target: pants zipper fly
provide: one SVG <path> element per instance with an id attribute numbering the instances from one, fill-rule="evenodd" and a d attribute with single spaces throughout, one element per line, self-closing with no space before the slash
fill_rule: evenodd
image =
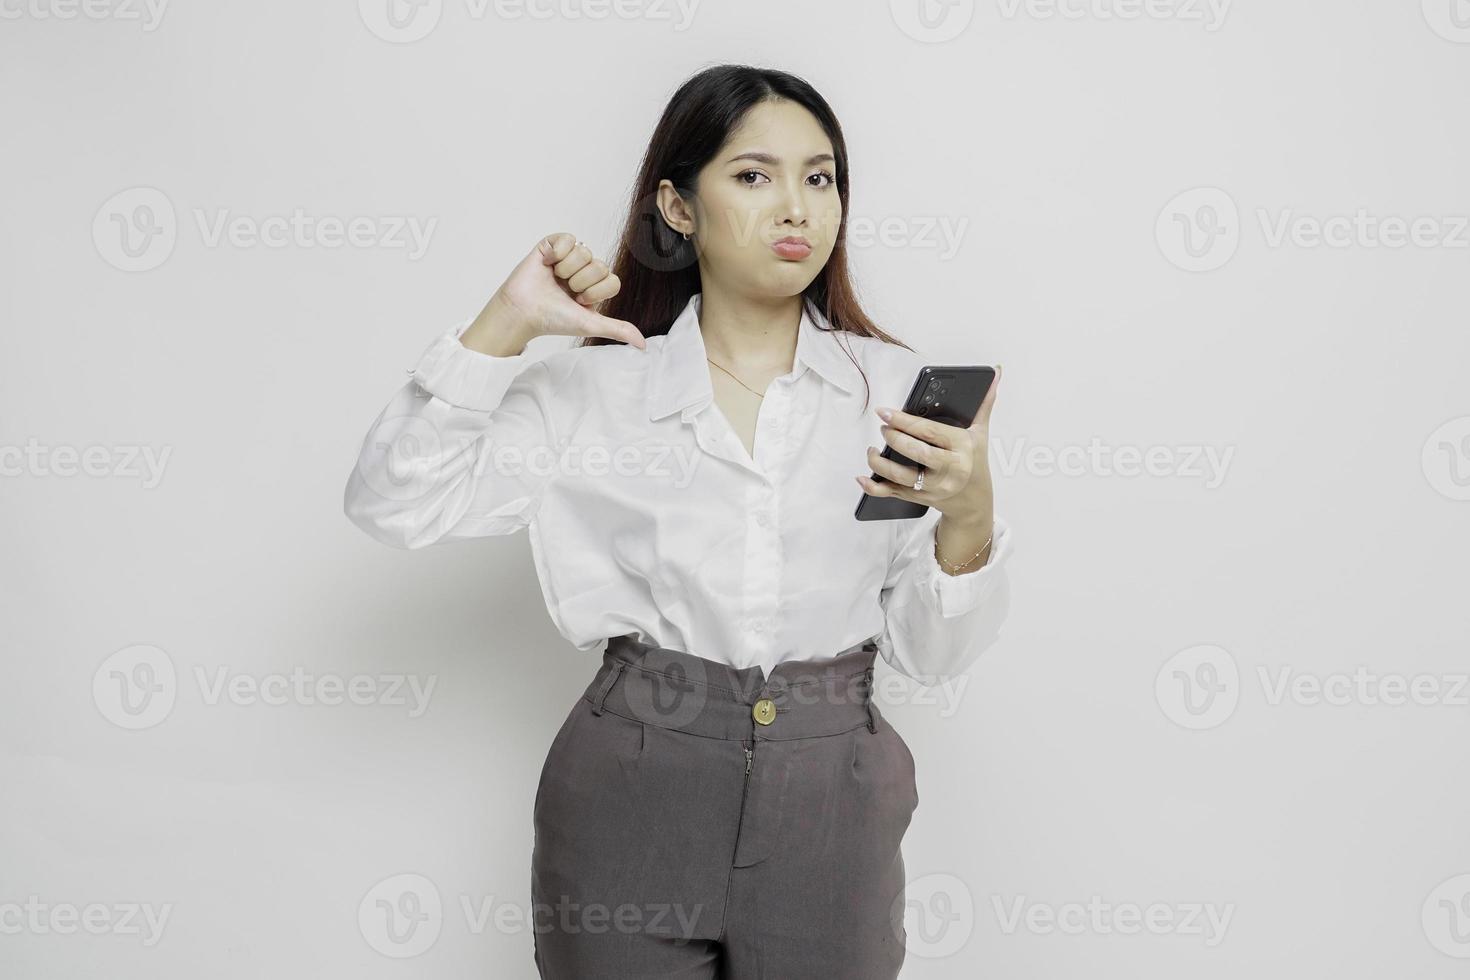
<path id="1" fill-rule="evenodd" d="M 727 885 L 722 916 L 722 924 L 715 941 L 722 940 L 725 932 L 725 922 L 728 918 L 729 897 L 734 874 L 734 862 L 738 854 L 741 830 L 743 826 L 743 819 L 753 761 L 753 738 L 750 746 L 742 739 L 742 747 L 746 756 L 745 777 L 743 781 L 740 811 L 738 815 L 734 849 L 731 858 L 730 875 L 727 879 Z"/>

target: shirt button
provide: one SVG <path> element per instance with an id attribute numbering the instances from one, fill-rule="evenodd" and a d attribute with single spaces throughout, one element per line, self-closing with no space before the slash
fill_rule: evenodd
<path id="1" fill-rule="evenodd" d="M 756 515 L 756 520 L 759 525 L 764 528 L 768 528 L 771 522 L 769 517 L 765 512 L 761 512 Z"/>

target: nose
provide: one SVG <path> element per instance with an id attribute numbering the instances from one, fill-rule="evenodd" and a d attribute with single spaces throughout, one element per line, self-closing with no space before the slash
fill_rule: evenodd
<path id="1" fill-rule="evenodd" d="M 797 225 L 804 226 L 809 213 L 805 198 L 805 188 L 800 177 L 791 177 L 785 182 L 781 205 L 783 219 Z"/>

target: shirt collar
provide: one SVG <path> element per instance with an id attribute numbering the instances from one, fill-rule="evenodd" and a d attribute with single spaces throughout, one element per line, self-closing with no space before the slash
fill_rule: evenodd
<path id="1" fill-rule="evenodd" d="M 675 411 L 713 400 L 707 356 L 699 324 L 703 293 L 696 292 L 670 327 L 659 348 L 647 399 L 650 420 L 659 419 Z M 822 314 L 809 311 L 809 303 L 803 300 L 793 367 L 797 378 L 809 367 L 826 381 L 845 392 L 852 393 L 857 385 L 858 368 L 839 344 L 836 333 Z"/>

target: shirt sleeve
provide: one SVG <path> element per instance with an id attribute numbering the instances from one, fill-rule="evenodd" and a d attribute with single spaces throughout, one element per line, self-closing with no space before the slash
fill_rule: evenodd
<path id="1" fill-rule="evenodd" d="M 998 515 L 994 520 L 994 533 L 988 562 L 981 569 L 950 576 L 936 561 L 934 550 L 940 512 L 933 508 L 900 532 L 897 556 L 892 560 L 879 598 L 885 614 L 885 627 L 876 641 L 880 655 L 896 670 L 927 687 L 942 684 L 962 674 L 996 641 L 1009 611 L 1009 586 L 1006 567 L 1012 547 L 1010 527 Z"/>
<path id="2" fill-rule="evenodd" d="M 421 548 L 437 542 L 513 533 L 530 525 L 548 487 L 559 473 L 560 450 L 576 422 L 575 387 L 568 379 L 577 358 L 553 356 L 534 361 L 524 353 L 499 357 L 467 349 L 458 339 L 473 321 L 472 317 L 438 334 L 409 373 L 413 376 L 388 402 L 366 434 L 344 492 L 344 512 L 355 525 L 382 543 L 405 549 Z"/>

